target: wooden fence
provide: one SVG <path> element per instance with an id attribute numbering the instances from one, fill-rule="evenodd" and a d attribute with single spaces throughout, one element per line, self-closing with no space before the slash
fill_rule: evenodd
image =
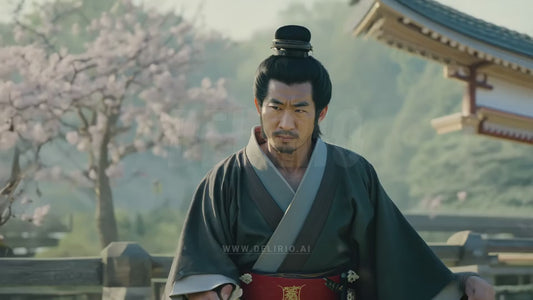
<path id="1" fill-rule="evenodd" d="M 36 253 L 38 249 L 43 248 L 54 247 L 58 245 L 61 238 L 72 231 L 73 221 L 73 216 L 69 214 L 65 223 L 64 217 L 56 216 L 47 216 L 47 217 L 42 225 L 38 226 L 32 223 L 18 219 L 13 219 L 11 220 L 0 228 L 0 233 L 3 237 L 3 240 L 12 251 L 14 256 L 19 257 L 33 257 Z"/>
<path id="2" fill-rule="evenodd" d="M 138 243 L 128 242 L 114 242 L 102 251 L 101 257 L 44 259 L 34 258 L 0 258 L 0 299 L 26 299 L 21 295 L 39 295 L 39 300 L 47 295 L 54 296 L 71 296 L 71 299 L 77 299 L 76 296 L 81 296 L 85 299 L 106 299 L 110 300 L 131 299 L 154 299 L 160 291 L 151 286 L 155 282 L 160 283 L 162 278 L 167 278 L 173 257 L 167 256 L 150 256 Z M 161 287 L 159 283 L 157 289 Z"/>
<path id="3" fill-rule="evenodd" d="M 151 256 L 138 243 L 128 242 L 114 242 L 102 251 L 101 257 L 44 259 L 30 258 L 0 258 L 0 299 L 27 299 L 33 295 L 39 295 L 39 299 L 46 299 L 46 296 L 67 297 L 61 299 L 102 299 L 106 300 L 137 299 L 159 299 L 166 278 L 170 269 L 172 256 Z M 522 293 L 533 293 L 533 288 L 529 286 L 533 283 L 533 239 L 486 239 L 479 234 L 466 231 L 453 235 L 446 244 L 429 244 L 435 253 L 454 271 L 475 271 L 494 284 L 501 295 L 508 295 L 517 289 Z M 515 299 L 503 296 L 496 299 Z"/>
<path id="4" fill-rule="evenodd" d="M 409 223 L 418 231 L 443 232 L 448 232 L 452 233 L 460 231 L 468 230 L 479 233 L 496 234 L 509 234 L 515 237 L 533 237 L 533 218 L 519 217 L 482 216 L 468 215 L 458 215 L 440 214 L 436 215 L 418 214 L 404 214 Z"/>

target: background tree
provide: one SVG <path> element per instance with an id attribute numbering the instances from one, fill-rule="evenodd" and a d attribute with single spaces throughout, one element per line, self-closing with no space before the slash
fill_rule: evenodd
<path id="1" fill-rule="evenodd" d="M 199 158 L 201 145 L 206 142 L 215 147 L 232 140 L 226 135 L 216 134 L 216 128 L 207 124 L 215 115 L 231 108 L 222 79 L 213 84 L 205 77 L 200 87 L 190 87 L 186 77 L 198 60 L 204 41 L 185 20 L 171 13 L 148 12 L 128 1 L 119 1 L 110 11 L 91 21 L 86 31 L 92 38 L 78 53 L 56 45 L 60 19 L 79 8 L 79 3 L 62 2 L 42 12 L 38 22 L 32 19 L 17 19 L 14 28 L 17 45 L 0 48 L 0 92 L 0 119 L 9 121 L 0 129 L 0 140 L 4 149 L 14 147 L 17 143 L 32 144 L 38 150 L 42 144 L 52 141 L 54 145 L 63 147 L 68 143 L 85 156 L 78 155 L 75 165 L 61 164 L 57 166 L 47 166 L 42 158 L 36 156 L 40 168 L 35 174 L 35 179 L 62 178 L 93 189 L 97 198 L 96 217 L 101 247 L 118 238 L 110 179 L 121 175 L 123 168 L 122 161 L 127 155 L 150 150 L 156 155 L 165 156 L 167 147 L 181 147 L 188 158 Z M 73 24 L 73 31 L 81 30 Z M 40 27 L 33 27 L 33 23 L 39 23 Z"/>
<path id="2" fill-rule="evenodd" d="M 22 175 L 20 170 L 19 157 L 19 150 L 15 147 L 12 163 L 11 173 L 7 181 L 4 186 L 0 190 L 0 226 L 4 225 L 12 216 L 12 206 L 16 196 L 15 193 L 22 179 Z"/>

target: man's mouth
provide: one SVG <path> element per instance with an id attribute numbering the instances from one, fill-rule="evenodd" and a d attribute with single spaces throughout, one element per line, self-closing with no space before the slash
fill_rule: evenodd
<path id="1" fill-rule="evenodd" d="M 298 138 L 298 134 L 293 132 L 287 131 L 277 131 L 273 133 L 273 136 L 276 137 L 280 138 L 284 140 L 294 139 Z"/>

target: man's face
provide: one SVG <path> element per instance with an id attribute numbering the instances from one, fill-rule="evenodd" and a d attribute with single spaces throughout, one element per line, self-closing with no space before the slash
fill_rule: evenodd
<path id="1" fill-rule="evenodd" d="M 278 152 L 283 153 L 290 154 L 299 149 L 307 147 L 311 147 L 312 139 L 312 135 L 315 123 L 315 105 L 312 98 L 312 88 L 311 83 L 307 82 L 288 85 L 279 81 L 271 79 L 269 82 L 267 95 L 263 102 L 263 104 L 260 108 L 256 100 L 256 106 L 261 118 L 262 128 L 266 136 L 269 148 L 272 148 Z M 320 121 L 325 115 L 325 108 L 319 117 Z"/>

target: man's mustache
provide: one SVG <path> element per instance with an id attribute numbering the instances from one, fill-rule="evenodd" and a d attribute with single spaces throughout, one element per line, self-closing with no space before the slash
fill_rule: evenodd
<path id="1" fill-rule="evenodd" d="M 293 138 L 297 138 L 300 136 L 296 133 L 291 131 L 279 130 L 274 132 L 273 131 L 273 136 L 288 136 Z"/>

